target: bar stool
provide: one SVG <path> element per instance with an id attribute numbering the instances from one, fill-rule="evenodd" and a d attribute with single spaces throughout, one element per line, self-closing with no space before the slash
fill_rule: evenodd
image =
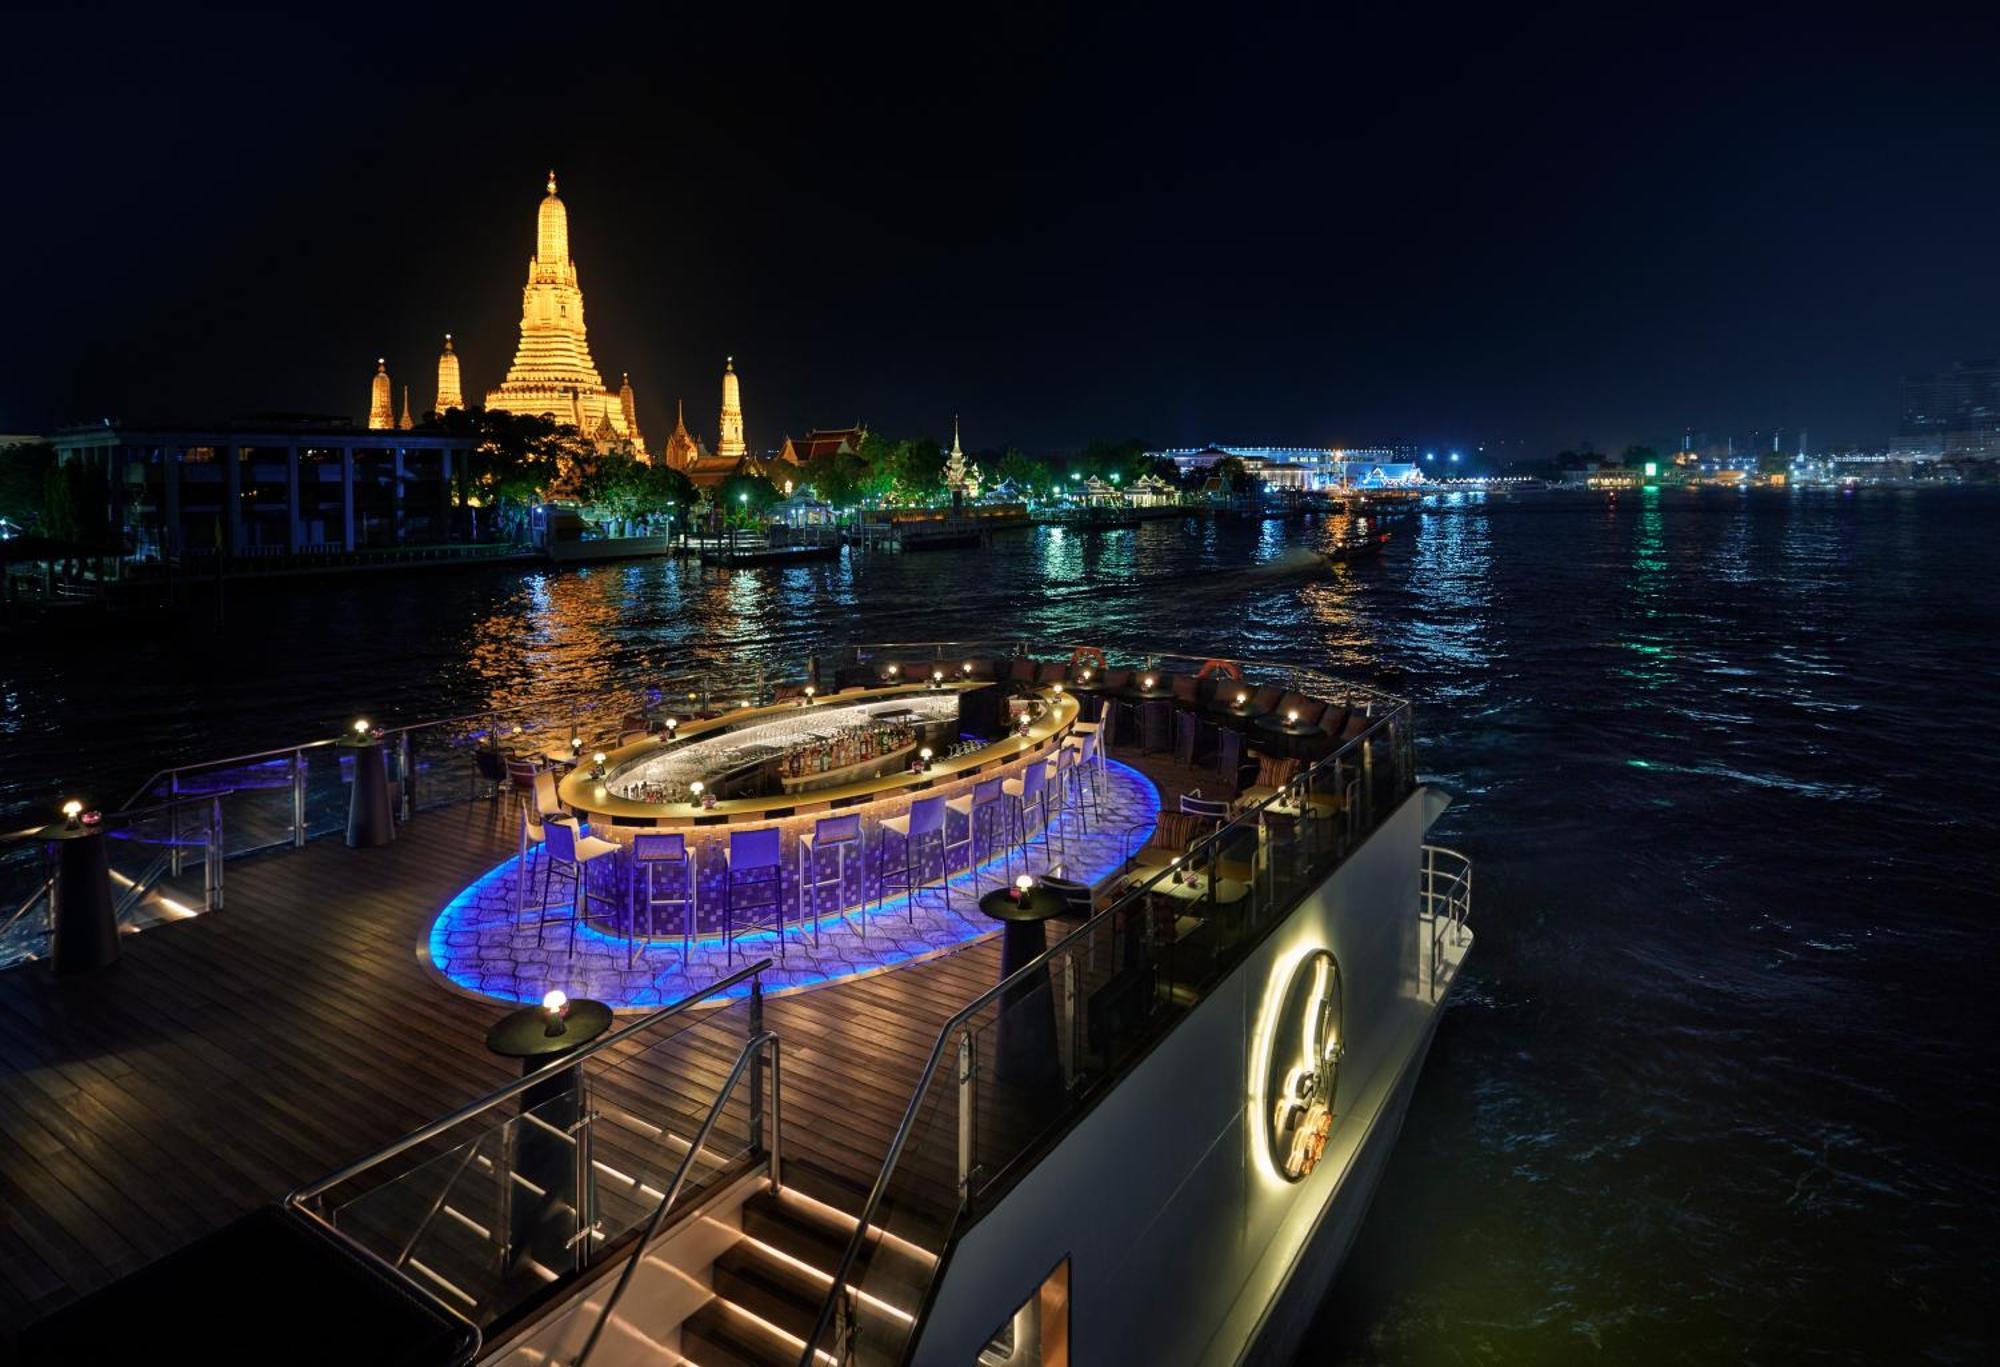
<path id="1" fill-rule="evenodd" d="M 740 882 L 747 889 L 763 887 L 770 889 L 771 899 L 746 910 L 771 912 L 782 962 L 785 951 L 782 884 L 783 880 L 781 831 L 776 826 L 745 831 L 732 831 L 724 850 L 724 913 L 725 963 L 733 952 L 736 929 L 735 891 Z M 753 919 L 750 924 L 754 927 L 762 923 Z"/>
<path id="2" fill-rule="evenodd" d="M 1027 766 L 1020 777 L 1003 780 L 1003 794 L 1012 801 L 1010 843 L 1021 851 L 1025 869 L 1029 839 L 1027 820 L 1028 809 L 1032 806 L 1038 815 L 1038 830 L 1042 838 L 1045 856 L 1048 851 L 1047 767 L 1045 762 L 1033 762 Z"/>
<path id="3" fill-rule="evenodd" d="M 688 963 L 695 920 L 695 893 L 694 862 L 684 834 L 655 832 L 634 835 L 631 850 L 631 876 L 628 891 L 628 968 L 633 961 L 639 910 L 645 909 L 648 939 L 655 937 L 657 930 L 656 918 L 659 908 L 679 906 L 683 930 L 683 964 Z M 643 873 L 644 895 L 640 898 L 638 886 Z"/>
<path id="4" fill-rule="evenodd" d="M 516 920 L 525 914 L 527 889 L 534 879 L 532 860 L 537 851 L 545 852 L 546 826 L 552 822 L 574 825 L 573 819 L 562 815 L 548 817 L 541 813 L 531 801 L 524 799 L 520 802 L 521 824 L 516 879 Z M 548 874 L 544 859 L 542 894 L 537 905 L 538 913 L 546 909 Z"/>
<path id="5" fill-rule="evenodd" d="M 1067 833 L 1063 823 L 1071 811 L 1074 797 L 1072 778 L 1076 771 L 1076 752 L 1062 747 L 1044 765 L 1044 820 L 1054 840 L 1058 842 L 1061 861 L 1067 862 Z"/>
<path id="6" fill-rule="evenodd" d="M 1089 779 L 1093 788 L 1093 800 L 1102 800 L 1098 791 L 1107 777 L 1103 732 L 1094 729 L 1066 740 L 1065 744 L 1074 747 L 1078 753 L 1078 767 Z"/>
<path id="7" fill-rule="evenodd" d="M 1065 807 L 1075 811 L 1083 833 L 1088 834 L 1090 817 L 1101 813 L 1095 761 L 1094 738 L 1088 738 L 1084 746 L 1063 752 L 1072 759 L 1059 766 L 1056 778 L 1066 781 L 1068 790 L 1065 796 Z"/>
<path id="8" fill-rule="evenodd" d="M 580 833 L 573 821 L 547 820 L 543 824 L 549 878 L 559 875 L 572 879 L 573 887 L 566 954 L 573 954 L 577 923 L 584 916 L 590 897 L 609 903 L 612 899 L 590 892 L 588 885 L 588 865 L 600 859 L 618 854 L 619 846 L 612 842 Z M 549 918 L 545 916 L 538 921 L 537 945 L 541 946 Z"/>
<path id="9" fill-rule="evenodd" d="M 812 831 L 801 833 L 797 842 L 800 925 L 811 922 L 815 947 L 819 944 L 819 895 L 822 888 L 830 886 L 835 890 L 835 913 L 845 911 L 846 867 L 851 853 L 858 869 L 864 867 L 861 819 L 858 814 L 821 818 Z M 834 856 L 834 871 L 831 879 L 820 876 L 820 855 L 827 851 Z M 865 894 L 861 903 L 863 911 L 861 933 L 865 937 Z"/>
<path id="10" fill-rule="evenodd" d="M 1003 779 L 997 777 L 977 782 L 971 793 L 947 801 L 947 810 L 966 820 L 964 840 L 946 843 L 947 867 L 951 852 L 961 849 L 966 851 L 965 868 L 973 873 L 973 892 L 978 893 L 978 842 L 979 828 L 983 818 L 986 825 L 986 852 L 990 858 L 997 840 L 1003 859 L 1003 887 L 1011 881 L 1011 848 L 1006 841 L 1006 813 L 1003 804 Z"/>
<path id="11" fill-rule="evenodd" d="M 942 794 L 915 800 L 905 815 L 883 819 L 879 824 L 877 902 L 878 908 L 891 887 L 904 891 L 908 900 L 909 914 L 913 925 L 917 893 L 928 881 L 923 876 L 923 849 L 926 842 L 935 840 L 940 857 L 942 883 L 946 909 L 950 910 L 949 870 L 942 867 L 945 854 L 947 800 Z M 887 836 L 891 832 L 903 839 L 903 864 L 892 869 L 887 863 Z"/>

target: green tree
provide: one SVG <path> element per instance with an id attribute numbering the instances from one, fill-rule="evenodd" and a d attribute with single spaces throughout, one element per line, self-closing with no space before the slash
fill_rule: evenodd
<path id="1" fill-rule="evenodd" d="M 1011 482 L 1023 496 L 1045 497 L 1048 491 L 1058 480 L 1058 476 L 1048 462 L 1026 456 L 1017 449 L 1010 448 L 996 464 L 994 472 L 996 479 L 1002 482 Z"/>
<path id="2" fill-rule="evenodd" d="M 110 521 L 110 488 L 108 478 L 95 460 L 81 457 L 55 463 L 45 471 L 43 525 L 49 535 L 107 551 L 117 550 L 117 537 Z"/>
<path id="3" fill-rule="evenodd" d="M 739 474 L 729 476 L 716 489 L 715 498 L 725 518 L 736 524 L 750 526 L 761 525 L 765 511 L 782 498 L 780 491 L 770 480 L 750 475 Z"/>
<path id="4" fill-rule="evenodd" d="M 1244 462 L 1236 456 L 1227 456 L 1217 461 L 1208 471 L 1208 475 L 1221 480 L 1224 489 L 1231 493 L 1247 493 L 1251 484 L 1251 478 Z"/>
<path id="5" fill-rule="evenodd" d="M 1130 483 L 1148 472 L 1150 464 L 1145 454 L 1146 443 L 1134 437 L 1116 442 L 1100 438 L 1089 441 L 1077 459 L 1077 465 L 1087 478 L 1094 477 L 1109 480 L 1116 473 L 1120 483 Z"/>
<path id="6" fill-rule="evenodd" d="M 904 496 L 920 503 L 943 503 L 947 497 L 942 480 L 947 454 L 937 441 L 927 438 L 901 444 L 898 477 Z"/>
<path id="7" fill-rule="evenodd" d="M 30 442 L 9 445 L 0 449 L 0 517 L 19 526 L 39 525 L 44 511 L 49 472 L 56 464 L 55 448 L 46 443 Z"/>
<path id="8" fill-rule="evenodd" d="M 578 499 L 601 516 L 623 520 L 680 512 L 694 502 L 695 492 L 692 484 L 683 473 L 664 465 L 643 463 L 625 452 L 611 452 L 595 459 L 579 480 Z"/>
<path id="9" fill-rule="evenodd" d="M 1627 446 L 1622 457 L 1622 464 L 1626 469 L 1642 472 L 1647 462 L 1659 464 L 1660 458 L 1656 450 L 1648 446 L 1635 444 Z"/>
<path id="10" fill-rule="evenodd" d="M 801 485 L 811 487 L 821 500 L 837 508 L 852 506 L 860 501 L 868 470 L 866 463 L 856 455 L 843 453 L 826 453 L 809 461 L 800 471 L 796 481 Z"/>

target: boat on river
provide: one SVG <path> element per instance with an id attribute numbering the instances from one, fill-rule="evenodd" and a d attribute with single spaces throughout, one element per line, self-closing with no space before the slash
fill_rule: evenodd
<path id="1" fill-rule="evenodd" d="M 1323 557 L 1332 565 L 1349 564 L 1378 557 L 1393 536 L 1389 530 L 1358 533 L 1342 540 L 1322 552 Z"/>
<path id="2" fill-rule="evenodd" d="M 88 1166 L 93 1228 L 144 1211 L 147 1249 L 187 1245 L 135 1271 L 82 1240 L 59 1270 L 69 1302 L 22 1337 L 27 1362 L 174 1361 L 779 1365 L 1277 1362 L 1294 1354 L 1362 1223 L 1470 944 L 1471 863 L 1426 837 L 1450 797 L 1418 779 L 1409 702 L 1275 661 L 1182 658 L 1149 650 L 977 642 L 849 647 L 782 685 L 742 678 L 662 679 L 436 723 L 389 727 L 163 772 L 100 824 L 138 875 L 103 905 L 121 917 L 166 900 L 181 910 L 110 937 L 118 971 L 52 995 L 18 969 L 0 975 L 0 1047 L 23 1059 L 87 1036 L 92 1113 L 132 1112 L 68 1168 L 22 1165 L 11 1198 L 44 1238 L 84 1215 L 67 1193 Z M 234 1085 L 192 1085 L 222 1067 Z"/>

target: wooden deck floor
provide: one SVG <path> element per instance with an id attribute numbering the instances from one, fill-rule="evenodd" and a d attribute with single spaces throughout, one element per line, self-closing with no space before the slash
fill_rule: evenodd
<path id="1" fill-rule="evenodd" d="M 512 831 L 493 806 L 475 804 L 417 816 L 391 847 L 355 851 L 332 839 L 230 865 L 227 910 L 125 938 L 121 963 L 92 978 L 56 981 L 41 964 L 0 973 L 0 1358 L 12 1333 L 41 1315 L 140 1266 L 508 1081 L 513 1069 L 484 1050 L 484 1031 L 504 1008 L 443 988 L 415 957 L 424 930 L 452 894 L 512 850 Z M 769 1002 L 767 1021 L 783 1040 L 786 1150 L 865 1190 L 942 1023 L 998 977 L 998 940 L 986 939 L 941 958 Z M 1149 760 L 1145 766 L 1167 799 L 1212 777 Z"/>

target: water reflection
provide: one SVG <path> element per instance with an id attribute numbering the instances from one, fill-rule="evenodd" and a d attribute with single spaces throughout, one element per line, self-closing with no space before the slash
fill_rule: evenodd
<path id="1" fill-rule="evenodd" d="M 746 573 L 664 562 L 555 574 L 473 571 L 230 587 L 224 625 L 188 618 L 157 640 L 81 639 L 0 649 L 0 781 L 18 827 L 65 783 L 121 794 L 156 765 L 329 734 L 361 708 L 387 721 L 463 711 L 588 681 L 653 677 L 696 661 L 789 667 L 855 639 L 1036 638 L 1287 656 L 1414 696 L 1425 772 L 1460 797 L 1433 835 L 1478 859 L 1480 938 L 1461 1003 L 1448 1013 L 1384 1186 L 1314 1344 L 1331 1361 L 1979 1360 L 1987 1346 L 1985 1270 L 2000 1264 L 1990 1206 L 1992 1052 L 1978 1012 L 1994 970 L 1989 867 L 2000 800 L 2000 684 L 1991 665 L 2000 499 L 1968 490 L 1946 494 L 1770 495 L 1664 492 L 1651 498 L 1459 500 L 1404 521 L 1380 561 L 1331 572 L 1313 552 L 1333 527 L 1223 520 L 1095 534 L 1053 528 L 998 537 L 987 555 L 850 553 L 838 561 Z"/>

